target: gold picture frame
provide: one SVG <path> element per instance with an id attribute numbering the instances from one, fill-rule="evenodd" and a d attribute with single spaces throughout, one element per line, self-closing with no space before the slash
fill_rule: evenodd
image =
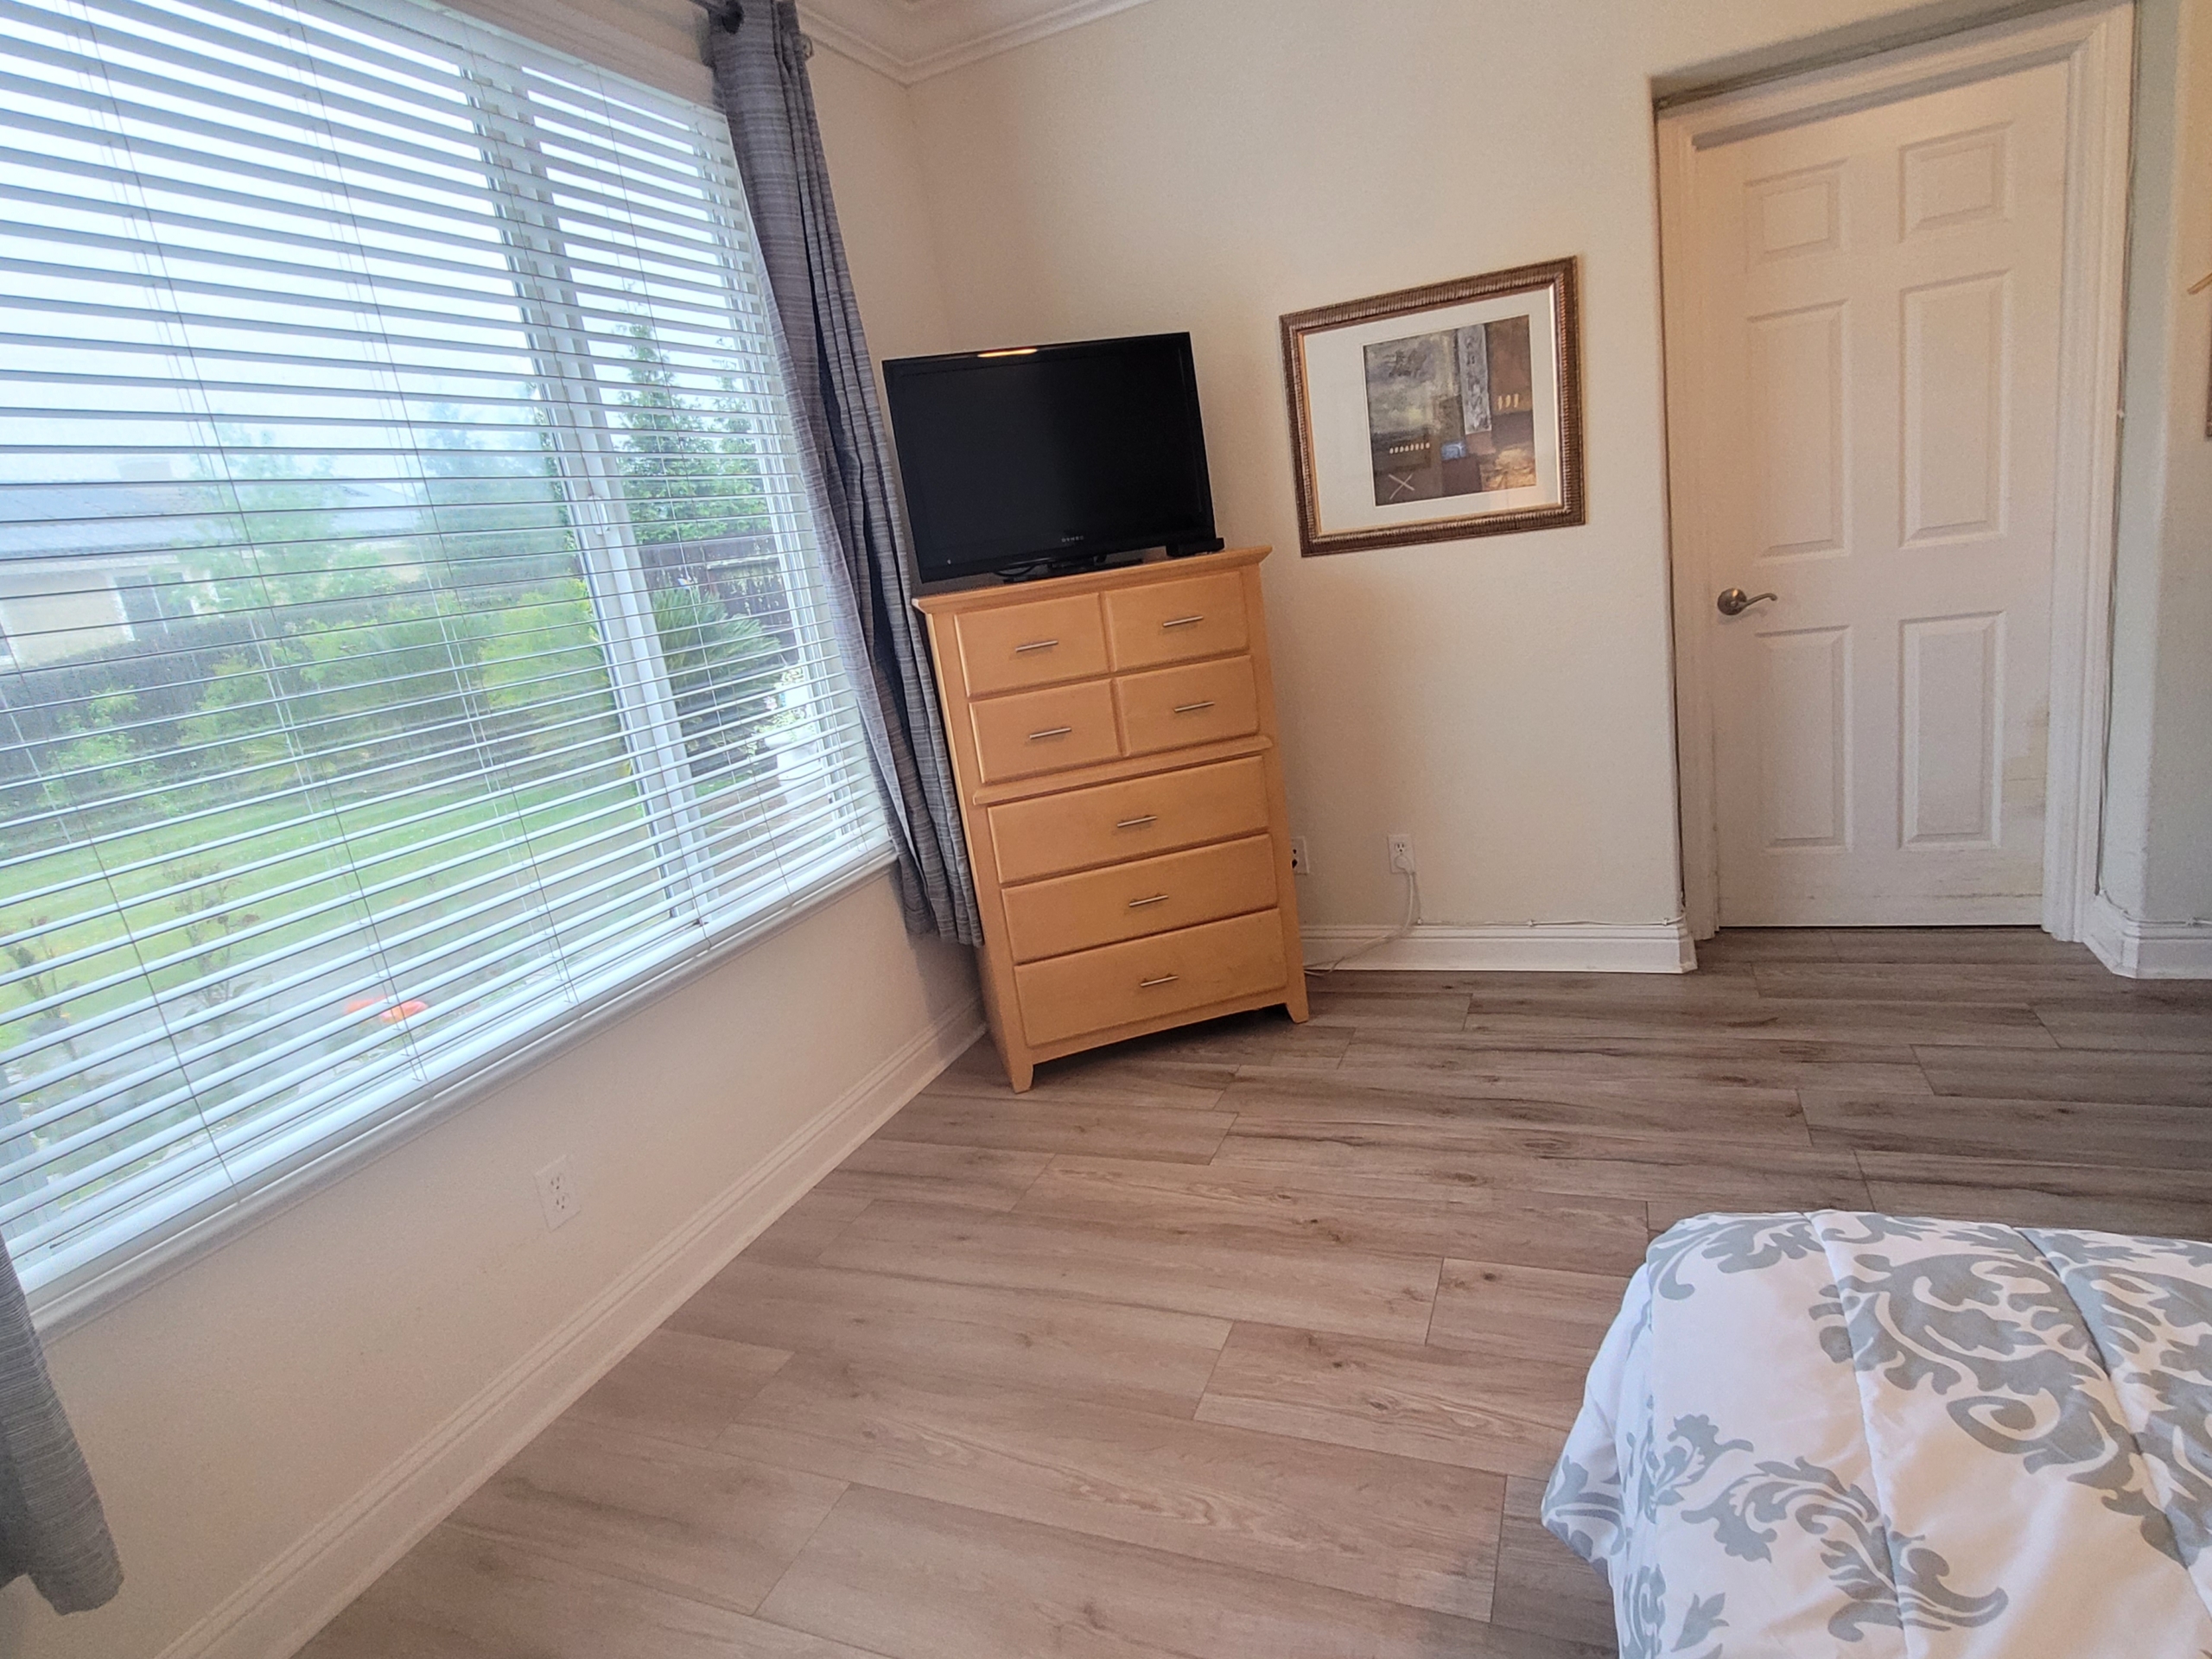
<path id="1" fill-rule="evenodd" d="M 1280 320 L 1303 553 L 1307 556 L 1582 524 L 1586 520 L 1577 258 L 1570 257 L 1286 315 Z"/>

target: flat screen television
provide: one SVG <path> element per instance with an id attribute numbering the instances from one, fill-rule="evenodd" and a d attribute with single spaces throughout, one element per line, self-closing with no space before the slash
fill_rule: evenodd
<path id="1" fill-rule="evenodd" d="M 1016 575 L 1090 563 L 1111 554 L 1154 547 L 1190 552 L 1217 546 L 1190 335 L 1176 334 L 888 360 L 883 370 L 920 581 L 925 584 L 987 573 Z"/>

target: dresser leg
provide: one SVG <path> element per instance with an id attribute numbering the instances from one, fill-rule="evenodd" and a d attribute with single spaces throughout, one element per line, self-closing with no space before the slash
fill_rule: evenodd
<path id="1" fill-rule="evenodd" d="M 1302 969 L 1294 967 L 1283 1006 L 1294 1022 L 1304 1023 L 1311 1019 L 1306 976 Z"/>
<path id="2" fill-rule="evenodd" d="M 1016 1094 L 1028 1092 L 1033 1086 L 1034 1069 L 1033 1065 L 1025 1058 L 1017 1058 L 1010 1053 L 1003 1056 L 1011 1087 Z"/>

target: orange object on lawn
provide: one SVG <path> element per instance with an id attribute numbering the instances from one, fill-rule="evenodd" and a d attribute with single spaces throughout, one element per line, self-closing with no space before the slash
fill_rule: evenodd
<path id="1" fill-rule="evenodd" d="M 379 1020 L 388 1023 L 398 1023 L 428 1011 L 429 1005 L 422 1000 L 409 999 L 390 1007 L 382 1006 L 384 999 L 363 997 L 351 1000 L 345 1005 L 347 1013 L 362 1014 L 381 1008 L 376 1016 Z"/>

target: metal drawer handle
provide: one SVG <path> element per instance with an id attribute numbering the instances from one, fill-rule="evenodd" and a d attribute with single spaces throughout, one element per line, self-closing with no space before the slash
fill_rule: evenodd
<path id="1" fill-rule="evenodd" d="M 1215 707 L 1214 700 L 1205 700 L 1174 707 L 1173 712 L 1179 715 L 1202 711 Z"/>
<path id="2" fill-rule="evenodd" d="M 1145 979 L 1140 982 L 1140 988 L 1149 988 L 1173 982 L 1179 979 L 1179 975 L 1171 974 L 1165 976 Z"/>
<path id="3" fill-rule="evenodd" d="M 1074 728 L 1071 726 L 1063 726 L 1042 729 L 1030 734 L 1027 740 L 1032 742 L 1045 740 L 1062 737 L 1071 734 Z"/>
<path id="4" fill-rule="evenodd" d="M 1118 830 L 1134 829 L 1146 826 L 1157 822 L 1157 815 L 1147 814 L 1142 816 L 1118 821 L 1115 826 Z"/>
<path id="5" fill-rule="evenodd" d="M 1134 899 L 1128 902 L 1128 907 L 1132 909 L 1147 906 L 1167 901 L 1171 895 L 1163 893 L 1148 897 Z"/>
<path id="6" fill-rule="evenodd" d="M 1061 642 L 1057 639 L 1050 639 L 1021 644 L 1014 647 L 1015 655 L 1050 649 L 1057 646 Z"/>
<path id="7" fill-rule="evenodd" d="M 1161 624 L 1164 630 L 1193 626 L 1205 620 L 1202 613 L 1185 616 L 1166 620 Z"/>

